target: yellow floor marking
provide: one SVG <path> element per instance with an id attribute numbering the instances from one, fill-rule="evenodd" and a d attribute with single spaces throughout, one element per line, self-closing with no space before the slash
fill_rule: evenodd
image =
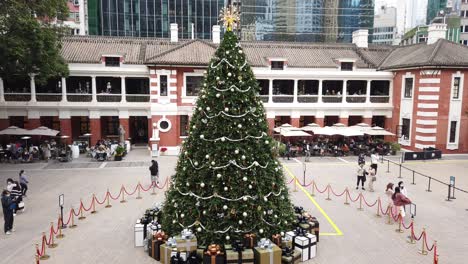
<path id="1" fill-rule="evenodd" d="M 304 187 L 299 184 L 298 185 L 298 180 L 294 180 L 297 185 L 306 195 L 312 202 L 320 212 L 327 220 L 336 232 L 337 233 L 320 233 L 320 235 L 329 236 L 343 236 L 343 233 L 331 219 L 310 194 L 305 189 Z M 289 169 L 284 163 L 283 166 L 287 172 L 292 178 L 297 179 L 297 178 Z"/>

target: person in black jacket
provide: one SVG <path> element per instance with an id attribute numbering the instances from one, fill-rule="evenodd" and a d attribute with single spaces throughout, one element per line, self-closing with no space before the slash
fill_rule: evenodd
<path id="1" fill-rule="evenodd" d="M 13 230 L 13 223 L 14 219 L 13 214 L 13 210 L 16 205 L 15 203 L 10 196 L 10 192 L 7 190 L 3 190 L 1 198 L 2 207 L 4 216 L 4 231 L 6 235 L 10 235 Z"/>
<path id="2" fill-rule="evenodd" d="M 158 162 L 154 160 L 150 161 L 152 162 L 151 166 L 149 167 L 151 178 L 152 184 L 159 184 L 158 175 L 159 177 L 159 171 Z"/>

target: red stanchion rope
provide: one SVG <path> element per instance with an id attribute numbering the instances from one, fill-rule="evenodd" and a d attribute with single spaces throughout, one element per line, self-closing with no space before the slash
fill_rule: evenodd
<path id="1" fill-rule="evenodd" d="M 92 209 L 92 205 L 94 201 L 94 199 L 93 199 L 88 209 L 85 208 L 82 202 L 81 201 L 81 206 L 84 211 L 86 212 L 91 210 Z"/>
<path id="2" fill-rule="evenodd" d="M 364 202 L 368 207 L 372 207 L 376 205 L 377 204 L 379 200 L 377 199 L 373 204 L 369 204 L 366 200 L 364 196 L 365 195 L 361 195 Z"/>
<path id="3" fill-rule="evenodd" d="M 346 189 L 340 194 L 335 193 L 335 192 L 331 187 L 330 185 L 330 189 L 333 195 L 337 196 L 335 197 L 340 197 L 344 195 L 347 191 Z"/>
<path id="4" fill-rule="evenodd" d="M 138 189 L 138 185 L 137 185 L 134 190 L 133 192 L 129 193 L 124 186 L 122 187 L 125 193 L 129 196 L 131 196 L 136 193 Z"/>
<path id="5" fill-rule="evenodd" d="M 99 201 L 95 195 L 94 198 L 95 202 L 99 204 L 100 205 L 104 204 L 106 201 L 108 195 L 109 195 L 108 191 L 104 197 L 102 202 Z"/>
<path id="6" fill-rule="evenodd" d="M 402 218 L 401 222 L 402 220 L 402 225 L 404 229 L 409 229 L 413 227 L 414 223 L 415 222 L 411 222 L 407 227 L 405 224 Z"/>
<path id="7" fill-rule="evenodd" d="M 391 216 L 395 222 L 397 222 L 399 217 L 399 214 L 397 214 L 395 218 L 395 215 L 394 217 L 393 210 L 390 211 L 391 215 Z"/>
<path id="8" fill-rule="evenodd" d="M 160 187 L 157 185 L 156 184 L 156 188 L 160 189 L 164 189 L 166 186 L 167 185 L 169 184 L 169 178 L 166 178 L 166 179 L 162 187 Z"/>
<path id="9" fill-rule="evenodd" d="M 153 188 L 154 183 L 152 183 L 146 190 L 139 182 L 140 188 L 143 192 L 146 192 Z"/>
<path id="10" fill-rule="evenodd" d="M 434 264 L 438 264 L 438 260 L 437 249 L 437 244 L 434 248 Z"/>
<path id="11" fill-rule="evenodd" d="M 64 225 L 68 225 L 70 223 L 72 215 L 74 210 L 72 209 L 71 208 L 68 219 L 64 224 Z"/>
<path id="12" fill-rule="evenodd" d="M 295 177 L 291 179 L 287 184 L 288 185 L 292 183 L 296 178 Z"/>
<path id="13" fill-rule="evenodd" d="M 82 208 L 81 204 L 80 203 L 80 207 L 77 213 L 76 214 L 74 210 L 73 209 L 73 213 L 75 216 L 79 216 L 81 214 Z"/>
<path id="14" fill-rule="evenodd" d="M 422 232 L 420 236 L 418 237 L 420 238 L 417 238 L 414 232 L 414 227 L 412 227 L 411 230 L 411 234 L 416 241 L 420 241 L 422 238 L 425 232 Z"/>
<path id="15" fill-rule="evenodd" d="M 361 195 L 363 194 L 359 194 L 356 198 L 357 199 L 352 199 L 351 195 L 350 194 L 348 190 L 347 192 L 348 198 L 349 198 L 351 202 L 355 202 L 359 200 Z"/>
<path id="16" fill-rule="evenodd" d="M 110 198 L 113 200 L 118 200 L 122 194 L 122 189 L 120 189 L 119 195 L 115 197 L 114 198 L 110 192 L 108 193 Z"/>
<path id="17" fill-rule="evenodd" d="M 428 247 L 427 238 L 426 232 L 424 232 L 424 236 L 423 237 L 427 251 L 432 251 L 435 247 L 435 243 L 434 245 L 433 243 L 431 248 Z"/>
<path id="18" fill-rule="evenodd" d="M 327 187 L 322 191 L 321 192 L 316 184 L 313 185 L 315 185 L 315 189 L 320 193 L 324 193 L 328 190 L 329 186 L 328 184 Z"/>

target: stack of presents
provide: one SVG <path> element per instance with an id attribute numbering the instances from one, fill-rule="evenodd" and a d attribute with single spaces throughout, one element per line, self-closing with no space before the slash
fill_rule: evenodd
<path id="1" fill-rule="evenodd" d="M 302 207 L 295 207 L 295 211 L 297 218 L 294 230 L 284 233 L 274 235 L 270 238 L 258 238 L 255 234 L 249 233 L 244 235 L 242 240 L 236 240 L 230 245 L 221 245 L 213 244 L 206 246 L 198 245 L 196 236 L 189 230 L 185 228 L 178 236 L 168 237 L 162 229 L 158 221 L 161 212 L 159 208 L 155 207 L 147 210 L 142 218 L 138 220 L 135 226 L 135 245 L 144 247 L 148 252 L 149 256 L 165 264 L 215 264 L 238 263 L 264 264 L 297 263 L 313 259 L 316 255 L 319 238 L 319 224 L 316 218 L 304 211 Z"/>

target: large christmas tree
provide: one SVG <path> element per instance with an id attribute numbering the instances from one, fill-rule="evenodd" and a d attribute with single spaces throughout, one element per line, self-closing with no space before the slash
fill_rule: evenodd
<path id="1" fill-rule="evenodd" d="M 268 128 L 264 107 L 258 95 L 259 87 L 239 42 L 232 30 L 238 18 L 234 9 L 225 9 L 223 15 L 227 30 L 221 43 L 209 65 L 190 124 L 189 136 L 183 144 L 175 174 L 172 178 L 173 183 L 166 194 L 166 199 L 163 209 L 163 227 L 170 235 L 175 235 L 185 228 L 191 229 L 197 235 L 199 245 L 207 245 L 211 243 L 228 244 L 235 239 L 239 239 L 246 233 L 254 233 L 259 237 L 268 237 L 291 228 L 294 217 L 293 207 L 291 203 L 280 163 L 276 160 L 273 150 L 273 139 L 267 134 Z"/>

